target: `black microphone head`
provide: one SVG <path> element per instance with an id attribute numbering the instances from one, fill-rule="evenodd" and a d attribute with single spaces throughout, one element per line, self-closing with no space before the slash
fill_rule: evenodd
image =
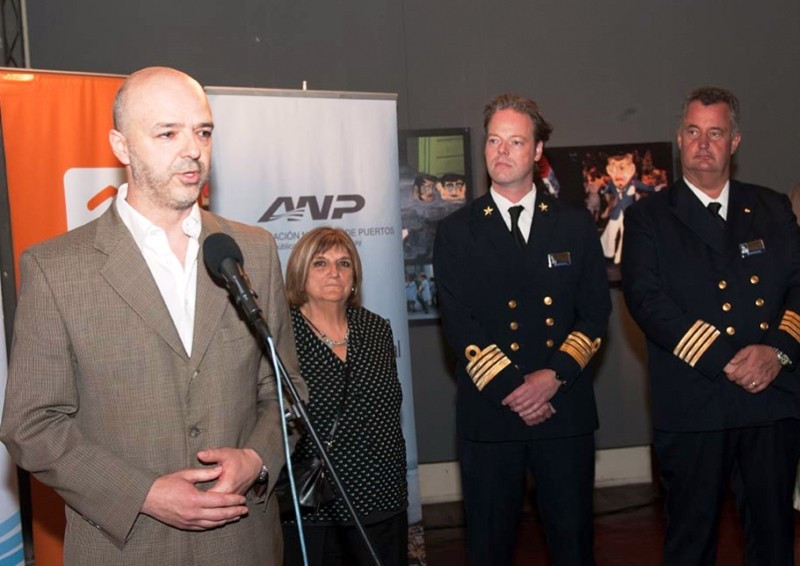
<path id="1" fill-rule="evenodd" d="M 205 265 L 212 275 L 219 276 L 222 272 L 222 263 L 227 259 L 232 259 L 240 265 L 243 265 L 243 256 L 240 248 L 233 238 L 225 233 L 220 232 L 209 235 L 205 240 L 203 246 L 203 252 Z"/>

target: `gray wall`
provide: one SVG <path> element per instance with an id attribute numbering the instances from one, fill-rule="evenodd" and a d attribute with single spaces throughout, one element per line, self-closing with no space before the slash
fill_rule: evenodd
<path id="1" fill-rule="evenodd" d="M 108 0 L 35 0 L 27 2 L 31 65 L 37 68 L 125 74 L 153 63 L 178 67 L 207 85 L 298 88 L 305 79 L 311 89 L 397 92 L 400 128 L 472 127 L 476 180 L 486 178 L 481 156 L 481 109 L 486 100 L 498 92 L 513 91 L 536 98 L 556 128 L 550 146 L 581 145 L 672 140 L 680 99 L 691 87 L 712 83 L 730 88 L 741 98 L 743 140 L 737 160 L 738 177 L 786 192 L 800 179 L 796 164 L 800 156 L 800 3 L 795 0 L 708 0 L 581 2 L 570 0 L 315 0 L 139 0 L 133 3 Z M 614 314 L 596 380 L 601 417 L 598 445 L 605 447 L 641 444 L 649 441 L 641 336 L 626 314 L 618 292 L 614 291 Z M 453 459 L 453 385 L 439 327 L 412 327 L 411 338 L 420 462 Z M 486 189 L 479 181 L 477 194 Z"/>

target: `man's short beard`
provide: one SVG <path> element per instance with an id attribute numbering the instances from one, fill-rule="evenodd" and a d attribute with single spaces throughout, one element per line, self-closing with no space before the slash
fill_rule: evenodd
<path id="1" fill-rule="evenodd" d="M 200 192 L 208 179 L 208 173 L 202 163 L 196 162 L 200 175 L 195 195 L 191 200 L 187 199 L 178 200 L 170 193 L 168 185 L 171 178 L 176 172 L 170 171 L 166 179 L 161 179 L 154 175 L 153 170 L 131 153 L 130 157 L 131 161 L 130 165 L 132 177 L 138 188 L 142 189 L 152 198 L 154 202 L 165 208 L 177 211 L 183 211 L 192 207 L 200 196 Z"/>

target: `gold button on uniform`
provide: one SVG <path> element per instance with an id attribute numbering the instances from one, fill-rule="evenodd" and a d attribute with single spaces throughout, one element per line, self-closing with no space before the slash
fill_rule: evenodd
<path id="1" fill-rule="evenodd" d="M 517 330 L 519 325 L 518 324 L 518 323 L 514 321 L 509 324 L 509 328 L 512 330 Z"/>
<path id="2" fill-rule="evenodd" d="M 756 298 L 755 305 L 758 307 L 762 307 L 765 303 L 764 299 L 760 298 L 758 298 L 757 300 Z"/>
<path id="3" fill-rule="evenodd" d="M 553 299 L 549 296 L 545 296 L 543 299 L 543 303 L 548 306 L 552 305 L 553 301 Z"/>
<path id="4" fill-rule="evenodd" d="M 554 319 L 549 317 L 545 320 L 546 325 L 550 327 L 552 327 L 554 324 Z"/>
<path id="5" fill-rule="evenodd" d="M 510 346 L 511 350 L 516 352 L 517 351 L 520 349 L 520 345 L 518 343 L 514 342 L 510 344 Z"/>
<path id="6" fill-rule="evenodd" d="M 723 303 L 722 307 L 722 311 L 727 312 L 731 310 L 731 304 L 726 302 L 727 303 Z"/>
<path id="7" fill-rule="evenodd" d="M 757 275 L 753 275 L 750 279 L 750 283 L 754 285 L 758 283 L 759 283 L 760 280 L 758 276 Z"/>
<path id="8" fill-rule="evenodd" d="M 735 328 L 731 326 L 730 326 L 726 328 L 726 333 L 729 335 L 734 335 L 735 333 Z"/>
<path id="9" fill-rule="evenodd" d="M 507 304 L 510 309 L 514 309 L 517 307 L 517 303 L 516 301 L 512 299 L 513 300 L 509 300 Z"/>
<path id="10" fill-rule="evenodd" d="M 725 280 L 720 280 L 718 284 L 719 289 L 723 289 L 722 290 L 726 289 L 728 284 L 727 283 Z"/>
<path id="11" fill-rule="evenodd" d="M 761 330 L 766 330 L 769 328 L 769 324 L 766 322 L 761 322 L 759 326 Z"/>
<path id="12" fill-rule="evenodd" d="M 554 346 L 554 342 L 552 339 L 548 339 L 546 342 L 547 347 L 551 348 Z"/>

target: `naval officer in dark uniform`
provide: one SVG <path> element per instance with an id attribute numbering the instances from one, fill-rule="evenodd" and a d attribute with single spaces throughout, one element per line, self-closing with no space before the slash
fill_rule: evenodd
<path id="1" fill-rule="evenodd" d="M 534 188 L 534 168 L 552 129 L 539 112 L 536 102 L 513 95 L 499 95 L 488 104 L 483 115 L 486 132 L 485 158 L 492 185 L 490 192 L 438 223 L 433 260 L 446 339 L 457 356 L 457 426 L 462 485 L 466 512 L 468 558 L 472 565 L 510 565 L 528 470 L 536 481 L 537 501 L 555 565 L 593 564 L 592 493 L 594 474 L 594 431 L 598 426 L 592 379 L 587 367 L 602 342 L 611 308 L 603 255 L 593 220 L 585 209 L 573 208 Z"/>
<path id="2" fill-rule="evenodd" d="M 794 529 L 792 495 L 798 455 L 797 448 L 800 387 L 794 365 L 800 360 L 800 235 L 787 197 L 768 189 L 730 180 L 730 161 L 740 142 L 737 99 L 730 91 L 706 86 L 692 92 L 685 101 L 677 135 L 683 178 L 669 188 L 631 206 L 626 213 L 622 273 L 625 298 L 631 313 L 647 336 L 654 428 L 654 447 L 667 494 L 667 526 L 663 564 L 686 566 L 715 563 L 720 506 L 733 470 L 737 474 L 738 503 L 745 506 L 749 558 L 762 565 L 792 564 Z"/>

